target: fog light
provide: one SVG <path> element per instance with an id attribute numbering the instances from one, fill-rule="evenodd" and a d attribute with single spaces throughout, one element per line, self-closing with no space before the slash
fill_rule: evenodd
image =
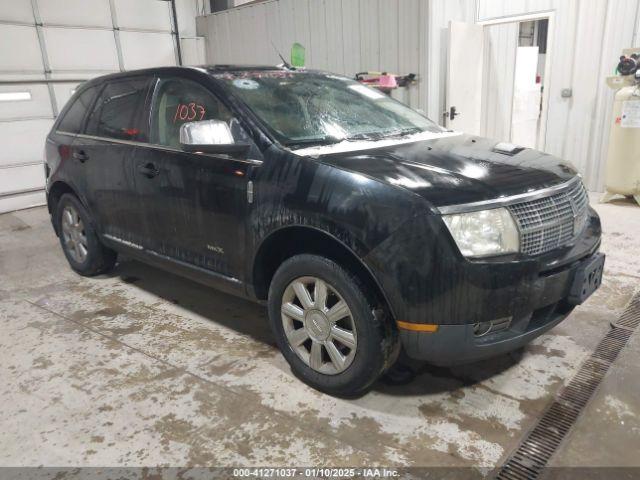
<path id="1" fill-rule="evenodd" d="M 483 336 L 490 332 L 491 330 L 492 323 L 493 322 L 490 321 L 486 322 L 482 322 L 474 324 L 474 335 L 477 336 Z"/>
<path id="2" fill-rule="evenodd" d="M 474 324 L 474 335 L 477 337 L 481 337 L 486 335 L 490 333 L 494 333 L 508 329 L 510 325 L 512 318 L 511 316 L 507 317 L 504 317 L 485 322 L 481 322 Z"/>

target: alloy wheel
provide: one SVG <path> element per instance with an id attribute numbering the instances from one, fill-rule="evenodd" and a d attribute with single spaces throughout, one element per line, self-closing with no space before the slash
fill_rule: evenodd
<path id="1" fill-rule="evenodd" d="M 88 253 L 87 239 L 83 222 L 75 208 L 71 205 L 67 205 L 62 212 L 62 220 L 61 225 L 64 244 L 67 252 L 77 263 L 82 264 L 87 257 Z"/>
<path id="2" fill-rule="evenodd" d="M 347 369 L 354 359 L 357 347 L 357 332 L 350 308 L 333 286 L 318 277 L 300 277 L 290 283 L 282 296 L 281 315 L 285 335 L 291 347 L 301 360 L 312 369 L 323 374 L 334 375 L 342 372 Z"/>

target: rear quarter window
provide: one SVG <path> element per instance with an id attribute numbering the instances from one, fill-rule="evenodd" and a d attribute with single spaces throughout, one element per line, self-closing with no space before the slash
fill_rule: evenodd
<path id="1" fill-rule="evenodd" d="M 93 86 L 86 89 L 76 97 L 68 110 L 64 114 L 58 126 L 57 130 L 75 134 L 81 132 L 83 121 L 89 109 L 93 103 L 98 92 L 98 86 Z"/>

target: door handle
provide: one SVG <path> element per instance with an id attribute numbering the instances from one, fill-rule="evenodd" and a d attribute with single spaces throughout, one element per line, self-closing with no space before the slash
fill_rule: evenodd
<path id="1" fill-rule="evenodd" d="M 457 112 L 457 110 L 455 106 L 451 106 L 449 113 L 449 118 L 450 120 L 454 120 L 455 117 L 461 113 L 459 112 Z"/>
<path id="2" fill-rule="evenodd" d="M 75 152 L 73 153 L 73 157 L 82 163 L 86 162 L 89 158 L 89 157 L 84 150 L 79 150 L 81 151 Z"/>
<path id="3" fill-rule="evenodd" d="M 160 171 L 159 170 L 153 163 L 149 162 L 150 163 L 143 164 L 139 164 L 137 168 L 138 168 L 138 172 L 148 178 L 152 178 L 158 175 Z"/>

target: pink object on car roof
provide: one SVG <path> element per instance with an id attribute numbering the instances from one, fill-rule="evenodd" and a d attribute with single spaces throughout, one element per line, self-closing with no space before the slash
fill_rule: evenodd
<path id="1" fill-rule="evenodd" d="M 397 88 L 398 86 L 396 78 L 394 75 L 381 75 L 379 78 L 379 82 L 378 86 L 384 88 Z"/>

